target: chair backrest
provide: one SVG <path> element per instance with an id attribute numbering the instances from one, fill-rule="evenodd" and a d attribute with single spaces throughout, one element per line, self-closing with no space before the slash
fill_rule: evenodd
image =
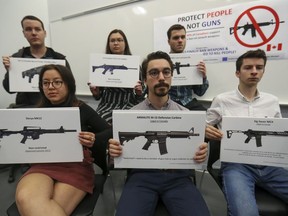
<path id="1" fill-rule="evenodd" d="M 221 142 L 216 140 L 210 140 L 209 143 L 209 155 L 207 165 L 207 169 L 209 173 L 213 178 L 220 188 L 222 188 L 222 181 L 220 173 L 220 169 L 218 168 L 214 168 L 213 165 L 215 162 L 219 160 L 220 156 L 220 150 Z"/>
<path id="2" fill-rule="evenodd" d="M 97 139 L 94 144 L 91 150 L 92 150 L 92 157 L 94 158 L 94 162 L 97 166 L 101 168 L 104 175 L 105 175 L 108 173 L 107 156 L 107 143 L 109 138 L 102 137 L 100 138 L 97 137 Z M 111 136 L 112 138 L 112 135 Z"/>

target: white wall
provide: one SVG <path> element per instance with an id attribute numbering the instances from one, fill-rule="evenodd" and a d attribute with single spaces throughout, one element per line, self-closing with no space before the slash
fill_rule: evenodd
<path id="1" fill-rule="evenodd" d="M 0 53 L 1 57 L 0 74 L 0 82 L 1 80 L 0 89 L 0 108 L 6 108 L 11 103 L 15 101 L 15 94 L 10 94 L 6 92 L 2 85 L 2 81 L 5 73 L 5 69 L 2 63 L 2 55 L 10 55 L 14 53 L 24 46 L 28 46 L 29 45 L 22 33 L 21 22 L 22 18 L 26 15 L 34 15 L 40 18 L 43 22 L 48 34 L 46 40 L 46 45 L 50 46 L 49 24 L 47 0 L 24 0 L 26 1 L 18 0 L 0 0 Z"/>
<path id="2" fill-rule="evenodd" d="M 103 4 L 103 0 L 69 0 L 74 3 L 65 7 L 60 7 L 57 5 L 64 5 L 67 0 L 49 0 L 48 5 L 51 24 L 51 43 L 53 47 L 66 55 L 71 67 L 77 83 L 77 95 L 91 95 L 87 84 L 89 72 L 89 53 L 104 53 L 108 33 L 115 28 L 122 29 L 127 35 L 131 50 L 134 55 L 139 55 L 142 59 L 150 52 L 154 51 L 154 18 L 156 18 L 195 11 L 225 6 L 237 3 L 246 3 L 258 0 L 183 0 L 179 1 L 165 0 L 144 0 L 118 7 L 108 8 L 95 12 L 99 5 Z M 229 62 L 227 63 L 207 64 L 207 73 L 210 86 L 206 93 L 199 99 L 210 101 L 220 93 L 234 89 L 237 85 L 238 81 L 235 77 L 235 62 Z M 269 60 L 266 69 L 267 72 L 260 84 L 261 91 L 269 92 L 279 97 L 281 104 L 288 104 L 288 97 L 287 95 L 288 87 L 287 83 L 288 75 L 283 69 L 288 68 L 288 62 L 286 58 L 285 60 Z M 130 2 L 127 0 L 106 0 L 107 4 L 117 2 Z M 66 16 L 81 14 L 82 15 L 67 19 Z M 146 11 L 146 13 L 138 13 L 142 11 Z M 92 10 L 95 13 L 88 13 Z"/>

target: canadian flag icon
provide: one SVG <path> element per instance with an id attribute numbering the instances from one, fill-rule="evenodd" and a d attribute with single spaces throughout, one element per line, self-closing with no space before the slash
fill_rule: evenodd
<path id="1" fill-rule="evenodd" d="M 279 51 L 280 50 L 282 50 L 282 43 L 278 43 L 277 45 L 267 44 L 267 46 L 266 51 L 270 51 L 276 49 Z"/>

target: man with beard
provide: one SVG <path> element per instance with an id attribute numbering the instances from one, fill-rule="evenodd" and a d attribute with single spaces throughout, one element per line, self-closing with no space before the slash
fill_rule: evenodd
<path id="1" fill-rule="evenodd" d="M 205 136 L 209 139 L 216 140 L 221 140 L 223 136 L 221 129 L 223 116 L 234 116 L 258 118 L 281 118 L 281 113 L 278 98 L 273 95 L 259 91 L 257 87 L 264 73 L 267 59 L 264 51 L 259 49 L 248 51 L 239 57 L 236 62 L 236 70 L 235 74 L 239 81 L 238 88 L 233 91 L 223 93 L 215 97 L 210 107 L 207 112 L 207 124 Z M 255 197 L 255 184 L 263 188 L 288 203 L 288 170 L 280 167 L 245 164 L 245 160 L 243 163 L 235 163 L 221 162 L 221 169 L 223 180 L 223 189 L 227 202 L 229 216 L 254 216 L 259 215 L 258 209 Z M 217 125 L 218 129 L 213 126 Z"/>
<path id="2" fill-rule="evenodd" d="M 171 215 L 194 216 L 206 216 L 210 215 L 205 202 L 200 193 L 190 178 L 191 174 L 191 170 L 135 169 L 131 169 L 129 173 L 120 199 L 117 206 L 116 216 L 142 216 L 153 215 L 159 199 L 161 199 Z M 170 88 L 173 71 L 173 64 L 168 54 L 160 51 L 149 54 L 142 64 L 142 77 L 148 89 L 148 95 L 146 99 L 131 109 L 135 110 L 189 110 L 170 99 L 168 93 Z M 118 140 L 114 139 L 109 139 L 109 153 L 111 157 L 119 157 L 122 153 L 122 148 Z M 194 157 L 195 162 L 203 162 L 207 156 L 207 143 L 202 143 Z"/>

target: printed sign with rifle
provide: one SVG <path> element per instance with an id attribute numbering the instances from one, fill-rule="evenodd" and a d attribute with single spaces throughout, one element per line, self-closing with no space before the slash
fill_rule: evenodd
<path id="1" fill-rule="evenodd" d="M 198 63 L 202 60 L 202 57 L 198 55 L 194 54 L 180 53 L 175 54 L 173 53 L 174 54 L 169 54 L 173 62 L 173 70 L 172 85 L 176 86 L 187 85 L 199 85 L 203 84 L 203 78 L 201 74 L 198 70 L 197 67 Z"/>
<path id="2" fill-rule="evenodd" d="M 78 135 L 81 130 L 80 121 L 80 115 L 78 106 L 71 108 L 37 108 L 15 109 L 0 109 L 0 164 L 20 163 L 31 163 L 78 162 L 83 160 L 83 148 L 79 141 Z"/>
<path id="3" fill-rule="evenodd" d="M 13 92 L 37 92 L 39 91 L 38 87 L 39 77 L 40 72 L 43 66 L 47 64 L 55 64 L 66 65 L 65 60 L 51 59 L 47 59 L 25 58 L 17 58 L 11 57 L 10 59 L 9 78 L 9 83 L 10 91 Z"/>
<path id="4" fill-rule="evenodd" d="M 99 54 L 92 53 L 90 56 L 90 62 L 89 81 L 90 85 L 94 86 L 105 87 L 133 88 L 140 79 L 140 69 L 139 71 L 140 58 L 139 56 L 125 55 Z"/>
<path id="5" fill-rule="evenodd" d="M 134 168 L 177 169 L 192 169 L 194 168 L 201 169 L 206 166 L 206 163 L 197 164 L 193 159 L 195 152 L 204 141 L 205 121 L 205 111 L 195 111 L 193 112 L 181 110 L 175 111 L 171 110 L 167 111 L 163 110 L 160 111 L 156 110 L 113 110 L 113 138 L 119 140 L 120 144 L 122 147 L 122 155 L 114 159 L 115 168 Z"/>
<path id="6" fill-rule="evenodd" d="M 288 119 L 284 118 L 263 118 L 241 117 L 231 117 L 223 116 L 222 129 L 224 135 L 221 141 L 221 147 L 220 160 L 224 162 L 244 163 L 260 165 L 279 166 L 288 166 L 288 150 L 287 146 L 288 140 L 288 132 L 287 127 Z"/>

